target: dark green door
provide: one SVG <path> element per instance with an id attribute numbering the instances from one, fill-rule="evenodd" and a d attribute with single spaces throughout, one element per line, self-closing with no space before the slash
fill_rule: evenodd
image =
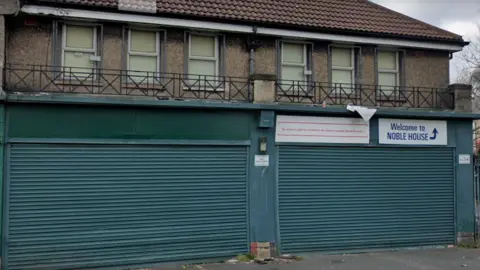
<path id="1" fill-rule="evenodd" d="M 43 145 L 11 144 L 8 172 L 8 235 L 5 264 L 9 270 L 44 269 L 82 269 L 93 267 L 151 264 L 160 262 L 230 256 L 248 252 L 247 223 L 247 187 L 246 180 L 247 148 L 243 146 L 145 146 L 89 145 Z"/>
<path id="2" fill-rule="evenodd" d="M 281 248 L 283 252 L 324 251 L 336 251 L 417 246 L 453 244 L 455 239 L 454 216 L 454 156 L 452 148 L 359 148 L 288 146 L 280 146 L 279 151 L 279 212 Z"/>

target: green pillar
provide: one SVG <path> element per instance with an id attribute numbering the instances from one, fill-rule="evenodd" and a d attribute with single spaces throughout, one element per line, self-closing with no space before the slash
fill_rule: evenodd
<path id="1" fill-rule="evenodd" d="M 5 199 L 4 192 L 4 155 L 5 151 L 4 150 L 6 145 L 5 140 L 5 107 L 4 103 L 1 103 L 0 106 L 0 186 L 2 190 L 1 194 L 0 203 L 0 224 L 2 224 L 2 229 L 0 229 L 0 239 L 3 239 L 3 217 L 4 197 Z M 2 245 L 0 245 L 0 255 L 2 250 Z"/>
<path id="2" fill-rule="evenodd" d="M 470 244 L 474 242 L 475 219 L 474 201 L 473 160 L 473 147 L 472 124 L 472 120 L 456 120 L 449 123 L 455 124 L 456 154 L 455 160 L 456 168 L 456 222 L 457 244 Z M 472 161 L 468 164 L 459 164 L 459 155 L 469 155 Z"/>

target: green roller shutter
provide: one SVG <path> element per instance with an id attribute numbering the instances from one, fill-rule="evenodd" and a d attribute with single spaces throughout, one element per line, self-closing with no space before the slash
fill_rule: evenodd
<path id="1" fill-rule="evenodd" d="M 305 147 L 281 146 L 279 152 L 279 219 L 281 247 L 283 252 L 322 251 L 335 251 L 364 249 L 453 244 L 455 239 L 454 218 L 454 161 L 453 150 L 448 148 L 377 148 Z"/>
<path id="2" fill-rule="evenodd" d="M 42 269 L 82 269 L 92 267 L 151 264 L 168 261 L 229 256 L 248 252 L 246 185 L 247 147 L 227 146 L 142 146 L 36 145 L 11 145 L 9 164 L 7 266 L 9 270 Z"/>

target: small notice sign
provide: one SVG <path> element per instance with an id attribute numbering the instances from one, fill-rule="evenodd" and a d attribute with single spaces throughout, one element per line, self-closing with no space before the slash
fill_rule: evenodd
<path id="1" fill-rule="evenodd" d="M 269 165 L 269 155 L 255 155 L 255 166 L 258 167 L 268 167 Z"/>
<path id="2" fill-rule="evenodd" d="M 470 155 L 468 154 L 459 154 L 459 164 L 470 164 Z"/>

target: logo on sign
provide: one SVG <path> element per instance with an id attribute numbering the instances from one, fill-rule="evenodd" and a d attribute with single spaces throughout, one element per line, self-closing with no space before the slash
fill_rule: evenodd
<path id="1" fill-rule="evenodd" d="M 447 145 L 447 130 L 445 121 L 414 120 L 392 119 L 379 119 L 379 142 L 382 144 L 394 144 L 417 145 Z"/>

